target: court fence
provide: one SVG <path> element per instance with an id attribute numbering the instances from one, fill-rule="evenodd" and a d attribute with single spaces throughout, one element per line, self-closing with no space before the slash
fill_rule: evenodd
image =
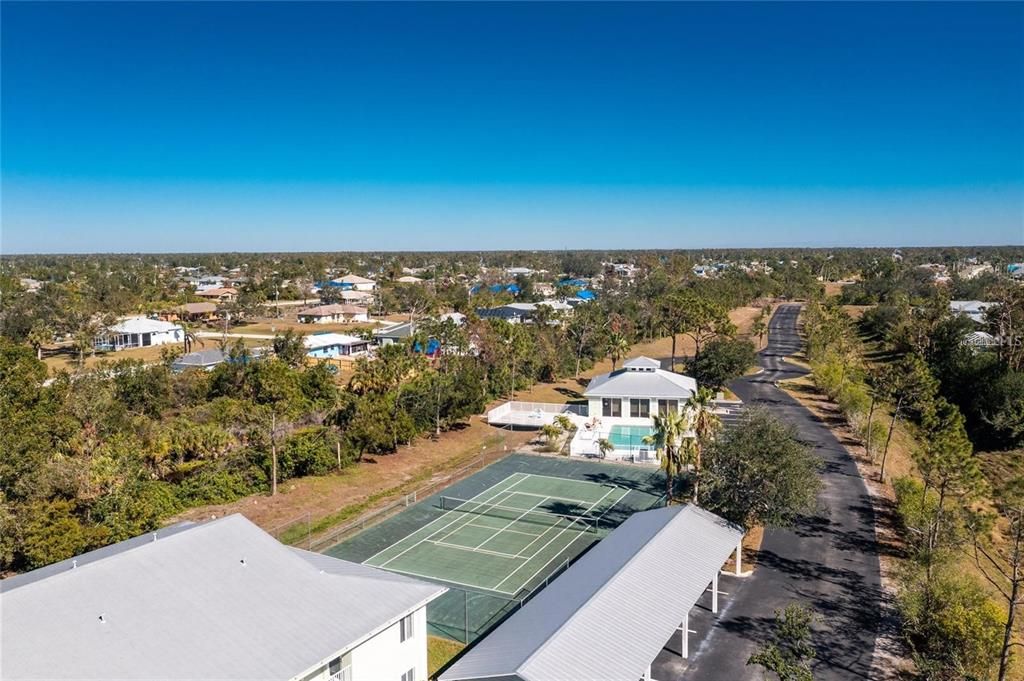
<path id="1" fill-rule="evenodd" d="M 508 445 L 505 429 L 500 429 L 497 441 L 483 448 L 480 453 L 467 464 L 453 471 L 437 477 L 410 492 L 392 491 L 381 496 L 396 497 L 382 506 L 375 506 L 364 511 L 353 519 L 321 529 L 316 526 L 320 520 L 314 520 L 308 512 L 269 530 L 270 534 L 283 543 L 318 552 L 342 542 L 392 517 L 405 509 L 504 458 L 513 452 Z M 325 517 L 344 513 L 346 506 Z"/>

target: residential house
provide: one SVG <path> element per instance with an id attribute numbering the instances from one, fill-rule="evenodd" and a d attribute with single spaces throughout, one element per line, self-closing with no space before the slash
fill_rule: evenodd
<path id="1" fill-rule="evenodd" d="M 974 322 L 980 324 L 985 322 L 985 311 L 993 304 L 988 302 L 973 300 L 954 300 L 949 303 L 951 313 L 966 316 Z"/>
<path id="2" fill-rule="evenodd" d="M 349 304 L 328 304 L 305 309 L 298 312 L 297 317 L 300 323 L 324 324 L 331 323 L 364 323 L 369 321 L 368 311 L 366 307 Z"/>
<path id="3" fill-rule="evenodd" d="M 197 290 L 195 293 L 196 296 L 209 300 L 215 300 L 222 303 L 230 303 L 236 301 L 238 296 L 238 292 L 236 288 L 230 287 L 215 287 L 202 290 Z"/>
<path id="4" fill-rule="evenodd" d="M 346 303 L 358 305 L 367 306 L 374 302 L 374 294 L 366 291 L 352 290 L 343 290 L 338 294 L 340 299 Z"/>
<path id="5" fill-rule="evenodd" d="M 334 283 L 340 284 L 343 289 L 367 292 L 373 292 L 376 288 L 376 281 L 353 274 L 349 274 L 333 280 Z"/>
<path id="6" fill-rule="evenodd" d="M 146 347 L 180 342 L 184 341 L 184 332 L 181 326 L 169 322 L 139 316 L 125 318 L 109 327 L 94 340 L 95 347 L 99 350 L 120 350 L 129 348 Z"/>
<path id="7" fill-rule="evenodd" d="M 0 581 L 0 627 L 3 654 L 0 658 L 0 679 L 15 681 L 44 678 L 55 681 L 129 681 L 181 679 L 329 681 L 427 681 L 426 605 L 446 591 L 446 587 L 283 545 L 239 514 L 200 524 L 182 523 Z"/>
<path id="8" fill-rule="evenodd" d="M 383 346 L 406 342 L 415 332 L 415 324 L 412 322 L 400 322 L 375 331 L 374 334 L 374 339 L 377 344 Z"/>
<path id="9" fill-rule="evenodd" d="M 551 313 L 570 313 L 574 306 L 566 302 L 553 300 L 536 303 L 513 303 L 492 308 L 478 308 L 475 313 L 482 318 L 494 318 L 503 319 L 511 323 L 527 323 L 532 321 L 537 314 L 540 307 L 546 307 Z"/>
<path id="10" fill-rule="evenodd" d="M 988 350 L 999 346 L 999 342 L 998 338 L 989 333 L 982 331 L 975 331 L 970 333 L 966 334 L 962 342 L 964 346 L 976 351 Z"/>
<path id="11" fill-rule="evenodd" d="M 423 283 L 423 279 L 419 277 L 410 275 L 409 275 L 399 277 L 396 281 L 397 283 L 406 284 L 418 284 Z"/>
<path id="12" fill-rule="evenodd" d="M 645 357 L 638 357 L 627 361 L 615 371 L 599 375 L 592 379 L 583 393 L 588 402 L 588 421 L 578 430 L 570 444 L 570 454 L 583 456 L 603 456 L 607 458 L 640 461 L 656 461 L 659 453 L 644 439 L 653 433 L 653 415 L 684 411 L 686 402 L 697 390 L 697 383 L 693 378 L 662 369 L 659 361 Z M 601 440 L 607 440 L 614 448 L 610 453 L 602 455 L 599 444 Z"/>
<path id="13" fill-rule="evenodd" d="M 334 333 L 320 333 L 304 337 L 304 342 L 308 357 L 329 359 L 362 355 L 369 351 L 371 342 L 365 339 L 349 335 Z"/>
<path id="14" fill-rule="evenodd" d="M 195 323 L 213 321 L 218 318 L 217 311 L 217 304 L 210 302 L 199 302 L 195 303 L 188 303 L 160 312 L 158 316 L 162 321 L 186 321 Z"/>
<path id="15" fill-rule="evenodd" d="M 228 356 L 225 352 L 219 349 L 205 349 L 188 353 L 182 355 L 173 361 L 171 368 L 172 372 L 179 373 L 189 369 L 198 369 L 204 371 L 211 371 L 218 365 L 226 361 Z"/>

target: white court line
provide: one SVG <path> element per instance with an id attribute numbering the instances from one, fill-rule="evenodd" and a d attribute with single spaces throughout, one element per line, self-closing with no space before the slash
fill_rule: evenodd
<path id="1" fill-rule="evenodd" d="M 395 568 L 387 568 L 391 572 L 400 573 L 415 577 L 419 577 L 424 579 L 444 582 L 458 586 L 463 586 L 468 588 L 477 592 L 481 590 L 486 591 L 493 591 L 496 593 L 511 597 L 515 595 L 515 592 L 509 592 L 483 586 L 476 584 L 471 584 L 436 575 L 429 575 L 407 570 Z"/>
<path id="2" fill-rule="evenodd" d="M 617 486 L 613 485 L 574 479 L 555 476 L 531 473 L 525 473 L 526 476 L 531 477 L 545 478 L 550 479 L 577 484 L 604 487 L 618 488 Z"/>
<path id="3" fill-rule="evenodd" d="M 475 547 L 478 549 L 499 535 L 506 529 L 517 522 L 526 515 L 531 512 L 549 498 L 546 497 L 536 503 L 533 507 L 526 509 L 518 516 L 514 519 L 510 521 L 503 527 Z"/>
<path id="4" fill-rule="evenodd" d="M 559 537 L 576 522 L 574 520 L 570 525 L 563 529 L 530 557 L 535 557 L 535 556 Z M 524 581 L 520 583 L 521 585 L 517 592 L 535 576 L 549 564 L 557 555 L 542 565 L 540 569 Z M 594 502 L 587 510 L 588 513 L 599 503 L 605 499 L 614 490 L 610 489 L 602 498 Z M 513 575 L 515 571 L 513 571 L 494 587 L 499 587 Z"/>
<path id="5" fill-rule="evenodd" d="M 507 529 L 503 532 L 510 533 L 521 534 L 526 536 L 535 537 L 544 536 L 551 528 L 549 528 L 540 534 L 525 532 L 521 530 Z M 493 526 L 479 525 L 474 523 L 470 523 L 464 527 L 474 527 L 482 529 L 494 530 Z"/>
<path id="6" fill-rule="evenodd" d="M 483 504 L 499 504 L 506 502 L 515 492 L 504 491 L 498 495 L 489 499 L 484 502 L 473 502 Z M 459 526 L 444 534 L 438 541 L 443 541 L 473 523 L 473 519 L 471 516 L 469 521 Z M 438 533 L 433 532 L 428 538 L 432 537 Z M 472 514 L 472 510 L 465 513 Z M 486 528 L 493 530 L 494 528 Z M 453 511 L 458 510 L 453 508 Z M 438 529 L 438 532 L 443 531 Z M 495 501 L 499 499 L 500 497 L 500 501 Z"/>
<path id="7" fill-rule="evenodd" d="M 524 561 L 529 559 L 515 555 L 497 551 L 464 546 L 440 541 L 426 540 L 430 543 L 439 546 L 461 550 L 476 553 L 480 553 L 488 555 L 493 555 L 511 559 L 515 559 Z"/>
<path id="8" fill-rule="evenodd" d="M 455 519 L 434 531 L 430 533 L 425 537 L 395 556 L 389 559 L 382 564 L 376 565 L 370 562 L 379 555 L 391 549 L 395 544 L 391 545 L 364 561 L 364 564 L 369 564 L 378 567 L 383 567 L 414 548 L 426 540 L 447 528 L 459 520 L 463 516 L 456 513 L 453 509 L 416 532 L 418 532 L 429 527 L 435 523 L 443 520 L 449 515 L 456 514 Z M 485 494 L 492 491 L 494 487 L 501 484 L 511 478 L 512 476 L 480 492 L 468 501 L 472 501 Z M 514 484 L 495 493 L 497 495 L 504 493 L 513 488 L 527 478 L 523 477 L 516 481 Z M 472 521 L 472 515 L 467 519 L 467 523 Z M 404 541 L 404 538 L 397 543 Z"/>
<path id="9" fill-rule="evenodd" d="M 561 501 L 570 502 L 577 504 L 584 505 L 591 502 L 588 500 L 584 500 L 574 499 L 567 497 L 548 495 L 526 492 L 518 490 L 514 494 L 521 495 L 541 497 L 546 497 L 550 499 Z"/>
<path id="10" fill-rule="evenodd" d="M 599 503 L 610 494 L 614 490 L 609 490 L 602 498 L 595 502 L 591 506 L 587 511 L 588 513 Z M 524 551 L 531 547 L 535 542 L 536 544 L 536 540 L 532 542 L 526 546 L 521 549 L 517 556 L 521 555 Z M 536 556 L 541 550 L 547 546 L 547 544 L 545 544 L 545 545 L 532 554 L 531 554 L 530 558 L 532 558 Z M 597 528 L 597 520 L 598 522 L 601 517 L 603 517 L 604 513 L 603 513 L 596 519 L 595 520 L 595 531 Z M 575 523 L 575 521 L 571 521 L 569 526 L 566 526 L 563 530 L 568 528 L 573 526 L 571 525 Z M 546 535 L 549 530 L 550 532 L 550 529 L 556 529 L 555 526 L 554 526 L 544 533 Z M 619 499 L 620 500 L 625 497 L 625 493 L 622 498 L 621 496 Z M 545 535 L 541 535 L 542 538 Z M 607 508 L 605 512 L 606 514 L 607 510 Z M 618 501 L 615 502 L 618 503 Z M 617 489 L 619 488 L 614 488 Z M 585 532 L 585 527 L 584 530 Z"/>

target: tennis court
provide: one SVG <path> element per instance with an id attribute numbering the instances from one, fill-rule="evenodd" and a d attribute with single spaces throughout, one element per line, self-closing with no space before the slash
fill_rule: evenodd
<path id="1" fill-rule="evenodd" d="M 656 468 L 590 461 L 578 458 L 513 454 L 327 549 L 329 555 L 439 582 L 450 590 L 427 607 L 429 633 L 466 643 L 477 639 L 559 574 L 565 567 L 635 512 L 663 505 L 664 475 Z"/>
<path id="2" fill-rule="evenodd" d="M 444 514 L 366 560 L 366 564 L 410 575 L 493 592 L 512 597 L 529 590 L 536 579 L 546 577 L 554 562 L 575 544 L 581 544 L 579 551 L 595 541 L 605 515 L 624 499 L 630 490 L 613 485 L 517 472 L 468 499 L 440 496 L 437 502 Z"/>

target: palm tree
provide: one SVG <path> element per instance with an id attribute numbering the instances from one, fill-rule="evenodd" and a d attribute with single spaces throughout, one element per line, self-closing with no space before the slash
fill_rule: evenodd
<path id="1" fill-rule="evenodd" d="M 191 351 L 193 344 L 197 342 L 201 345 L 203 345 L 203 343 L 194 332 L 190 330 L 189 325 L 183 321 L 179 321 L 178 324 L 182 330 L 182 335 L 184 354 L 188 354 Z"/>
<path id="2" fill-rule="evenodd" d="M 609 340 L 609 354 L 612 361 L 612 371 L 615 371 L 617 363 L 626 356 L 630 349 L 630 345 L 626 337 L 618 333 L 614 333 Z"/>
<path id="3" fill-rule="evenodd" d="M 53 341 L 53 333 L 45 327 L 41 322 L 37 322 L 31 327 L 26 340 L 35 352 L 38 360 L 42 360 L 42 346 L 47 343 Z"/>
<path id="4" fill-rule="evenodd" d="M 699 482 L 701 470 L 703 449 L 706 443 L 710 442 L 721 425 L 719 417 L 713 413 L 714 403 L 714 394 L 709 388 L 701 386 L 687 401 L 686 406 L 691 415 L 693 429 L 696 436 L 693 446 L 694 468 L 693 502 L 698 504 Z"/>
<path id="5" fill-rule="evenodd" d="M 764 317 L 763 311 L 762 314 L 755 319 L 751 328 L 751 332 L 758 337 L 758 349 L 760 349 L 763 344 L 763 338 L 768 329 L 768 327 Z"/>
<path id="6" fill-rule="evenodd" d="M 603 438 L 598 440 L 597 444 L 600 455 L 602 459 L 606 457 L 610 452 L 614 451 L 615 447 L 613 443 L 609 439 Z"/>
<path id="7" fill-rule="evenodd" d="M 541 429 L 541 434 L 545 437 L 546 444 L 549 448 L 554 449 L 558 439 L 562 432 L 561 428 L 555 424 L 544 424 Z"/>
<path id="8" fill-rule="evenodd" d="M 675 411 L 670 411 L 653 417 L 653 433 L 643 438 L 643 443 L 655 446 L 660 455 L 662 468 L 666 475 L 667 483 L 666 506 L 671 503 L 674 481 L 681 471 L 681 464 L 679 449 L 680 443 L 685 434 L 689 429 L 689 421 L 685 414 Z"/>

